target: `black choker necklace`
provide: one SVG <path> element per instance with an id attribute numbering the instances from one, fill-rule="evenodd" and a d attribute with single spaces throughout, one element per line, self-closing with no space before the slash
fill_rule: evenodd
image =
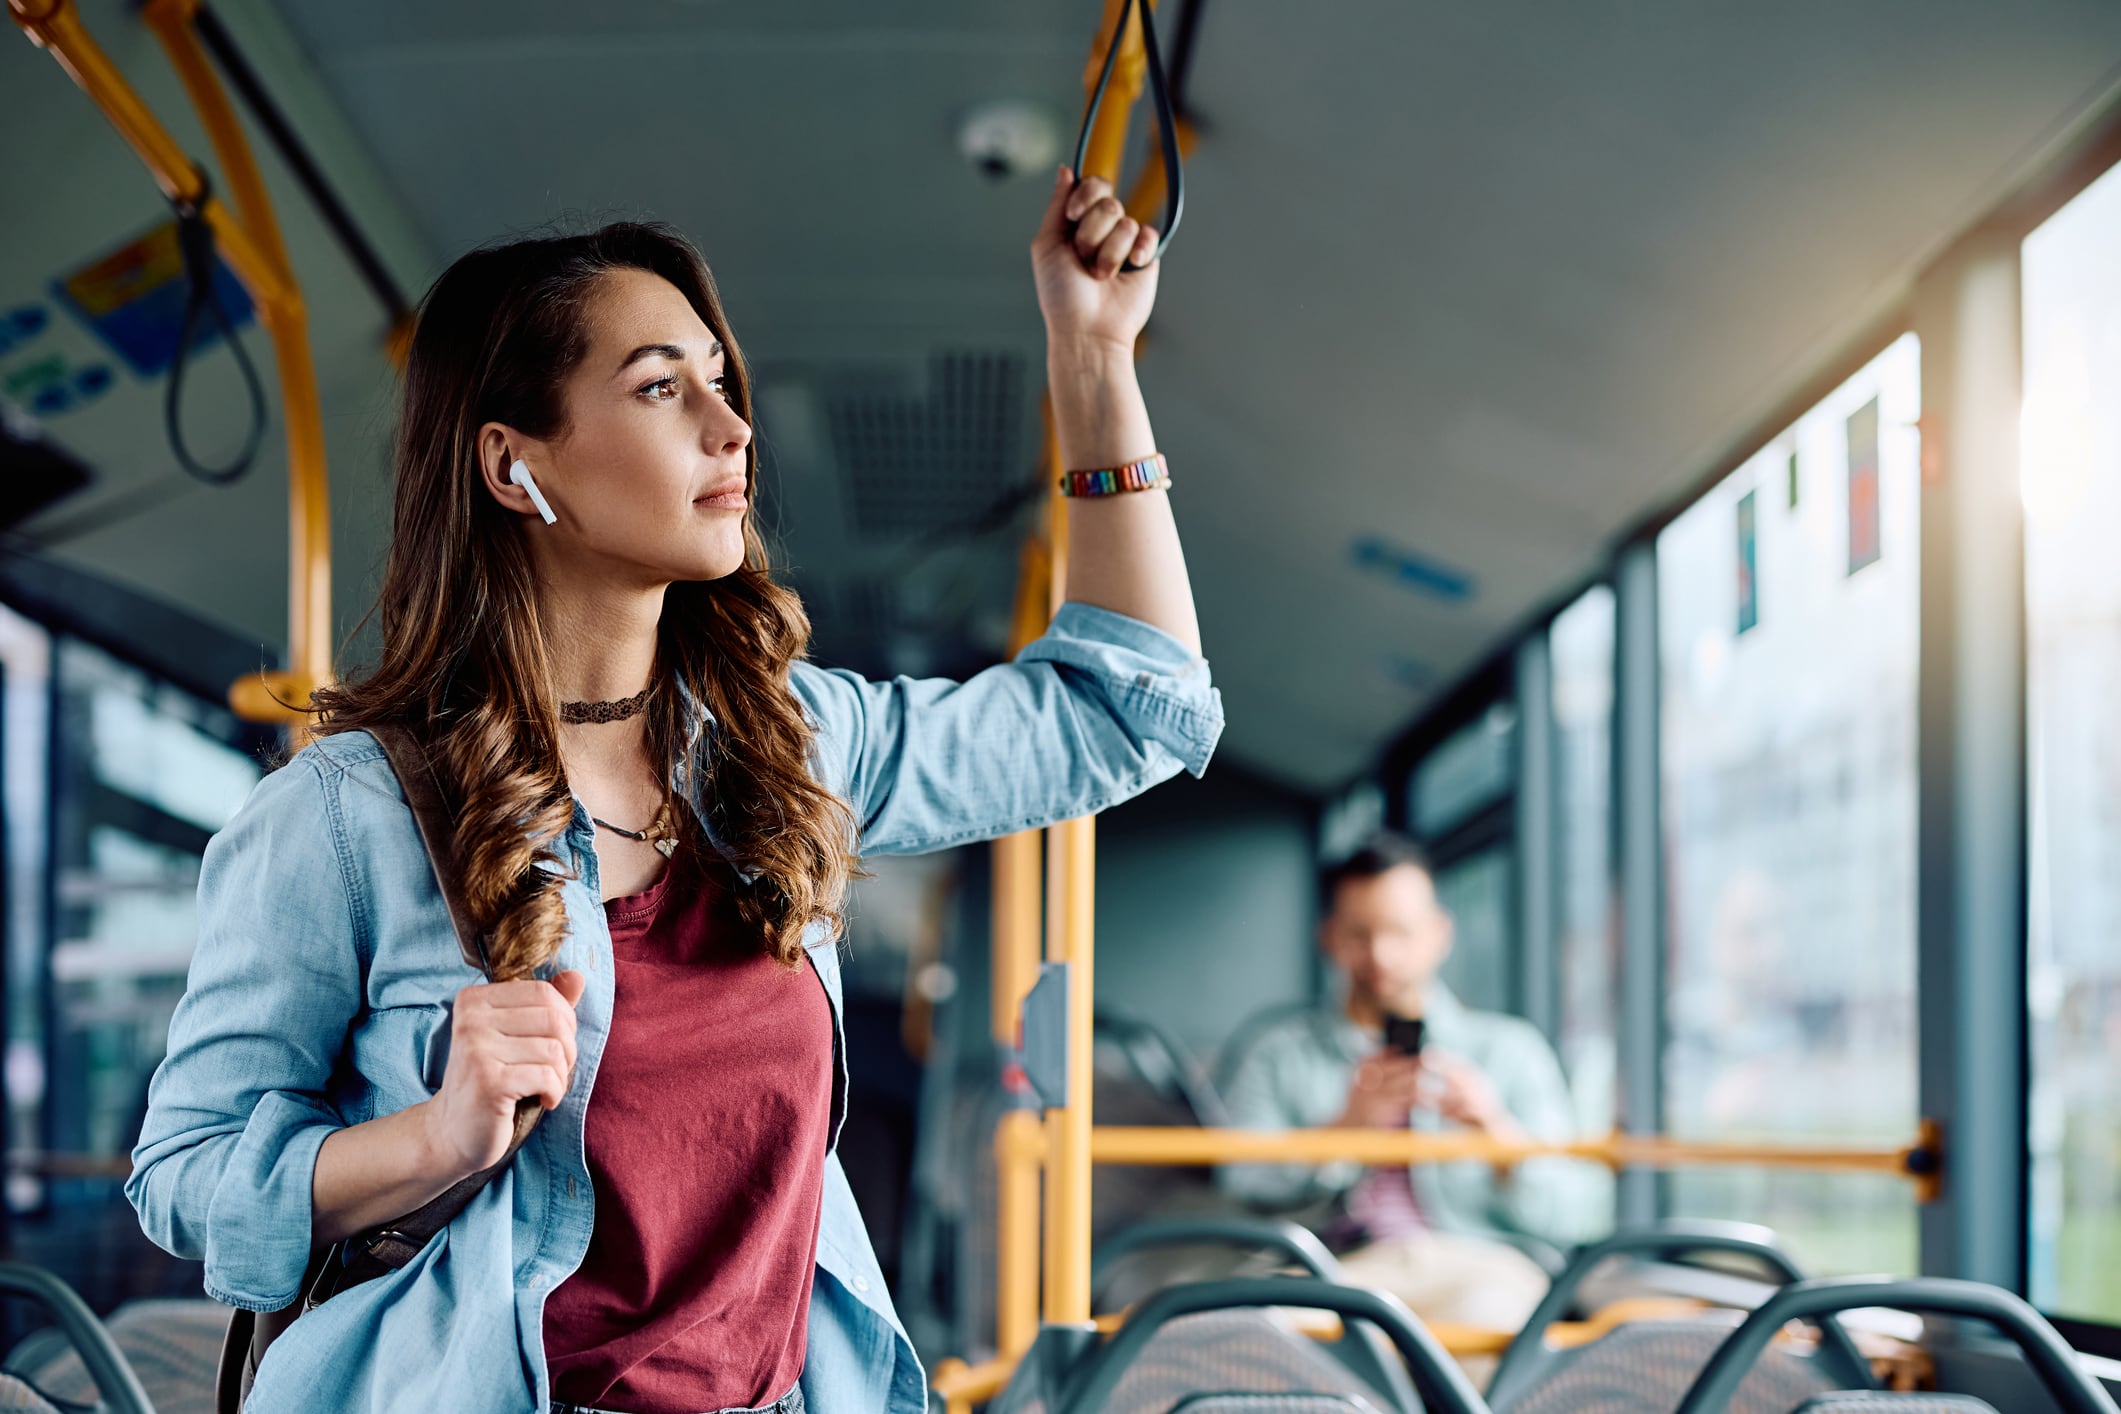
<path id="1" fill-rule="evenodd" d="M 560 706 L 561 721 L 568 724 L 612 723 L 629 719 L 641 713 L 653 691 L 653 684 L 631 698 L 614 701 L 584 702 L 562 702 Z"/>

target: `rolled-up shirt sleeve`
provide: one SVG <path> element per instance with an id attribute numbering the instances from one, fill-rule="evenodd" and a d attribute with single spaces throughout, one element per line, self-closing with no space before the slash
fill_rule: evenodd
<path id="1" fill-rule="evenodd" d="M 876 683 L 842 671 L 798 665 L 793 683 L 818 724 L 819 754 L 829 783 L 844 794 L 857 813 L 863 849 L 878 853 L 924 853 L 1104 810 L 1177 773 L 1203 773 L 1222 729 L 1222 708 L 1205 660 L 1150 624 L 1084 604 L 1068 603 L 1057 613 L 1049 630 L 1014 659 L 959 682 L 903 678 Z"/>
<path id="2" fill-rule="evenodd" d="M 211 840 L 201 866 L 198 940 L 183 996 L 172 1019 L 167 1053 L 151 1081 L 147 1113 L 125 1189 L 149 1238 L 176 1256 L 204 1260 L 206 1291 L 224 1304 L 273 1311 L 296 1299 L 311 1247 L 312 1183 L 316 1155 L 326 1137 L 346 1123 L 326 1093 L 361 997 L 358 920 L 333 767 L 308 753 L 261 781 L 228 826 Z"/>

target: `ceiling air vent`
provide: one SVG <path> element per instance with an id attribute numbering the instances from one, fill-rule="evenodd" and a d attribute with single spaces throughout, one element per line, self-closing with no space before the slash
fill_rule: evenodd
<path id="1" fill-rule="evenodd" d="M 969 520 L 1022 479 L 1027 454 L 1025 363 L 1015 352 L 960 351 L 931 355 L 920 378 L 837 380 L 826 395 L 828 428 L 847 486 L 851 519 L 859 536 L 890 538 L 917 535 Z"/>

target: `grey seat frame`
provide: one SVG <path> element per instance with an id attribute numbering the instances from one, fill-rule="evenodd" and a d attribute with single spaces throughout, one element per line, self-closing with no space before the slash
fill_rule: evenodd
<path id="1" fill-rule="evenodd" d="M 1158 1247 L 1216 1244 L 1275 1253 L 1317 1280 L 1337 1283 L 1342 1279 L 1339 1262 L 1313 1232 L 1290 1220 L 1233 1215 L 1198 1215 L 1142 1222 L 1114 1236 L 1092 1254 L 1092 1288 L 1097 1291 L 1100 1276 L 1125 1257 Z M 1329 1351 L 1357 1377 L 1402 1408 L 1417 1407 L 1417 1395 L 1385 1335 L 1368 1322 L 1350 1322 L 1340 1340 L 1328 1343 Z"/>
<path id="2" fill-rule="evenodd" d="M 0 1262 L 0 1293 L 34 1300 L 47 1310 L 77 1352 L 101 1396 L 93 1414 L 155 1414 L 154 1406 L 131 1366 L 100 1320 L 69 1285 L 43 1268 L 21 1263 Z"/>
<path id="3" fill-rule="evenodd" d="M 1942 1278 L 1846 1278 L 1794 1282 L 1757 1308 L 1717 1351 L 1679 1407 L 1677 1414 L 1723 1414 L 1748 1371 L 1784 1325 L 1795 1320 L 1817 1321 L 1831 1313 L 1869 1306 L 1984 1320 L 2014 1342 L 2064 1414 L 2121 1414 L 2112 1398 L 2076 1362 L 2073 1351 L 2049 1323 L 2021 1298 L 1989 1285 Z"/>
<path id="4" fill-rule="evenodd" d="M 1050 1405 L 1054 1414 L 1103 1414 L 1126 1371 L 1166 1323 L 1196 1312 L 1252 1307 L 1285 1307 L 1328 1310 L 1346 1321 L 1368 1322 L 1389 1339 L 1403 1360 L 1429 1414 L 1487 1414 L 1487 1406 L 1459 1367 L 1404 1305 L 1386 1293 L 1309 1278 L 1278 1277 L 1234 1279 L 1167 1288 L 1147 1299 L 1109 1340 L 1085 1353 L 1063 1377 Z"/>
<path id="5" fill-rule="evenodd" d="M 1748 1223 L 1675 1219 L 1647 1228 L 1622 1232 L 1580 1249 L 1505 1350 L 1489 1387 L 1489 1403 L 1502 1414 L 1529 1395 L 1552 1371 L 1558 1355 L 1544 1341 L 1546 1329 L 1568 1312 L 1585 1280 L 1608 1260 L 1623 1256 L 1657 1257 L 1668 1260 L 1697 1258 L 1710 1255 L 1741 1256 L 1760 1264 L 1782 1282 L 1802 1281 L 1804 1273 L 1776 1244 L 1772 1230 Z M 1869 1364 L 1837 1321 L 1820 1320 L 1822 1372 L 1846 1389 L 1875 1389 Z"/>

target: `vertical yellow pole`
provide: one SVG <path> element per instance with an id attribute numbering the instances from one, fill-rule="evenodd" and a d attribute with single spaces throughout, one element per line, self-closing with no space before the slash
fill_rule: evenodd
<path id="1" fill-rule="evenodd" d="M 1048 959 L 1069 964 L 1068 1013 L 1068 1105 L 1047 1112 L 1048 1161 L 1045 1242 L 1045 1312 L 1048 1322 L 1082 1322 L 1090 1319 L 1092 1067 L 1094 982 L 1093 914 L 1094 898 L 1094 818 L 1084 817 L 1061 823 L 1048 832 Z"/>
<path id="2" fill-rule="evenodd" d="M 1048 1112 L 1044 1271 L 1045 1320 L 1070 1324 L 1090 1320 L 1092 1063 L 1094 988 L 1094 821 L 1087 817 L 1058 824 L 1048 834 L 1047 958 L 1069 966 L 1068 1022 L 1069 1104 Z M 1130 114 L 1147 74 L 1140 29 L 1148 0 L 1133 9 L 1111 81 L 1088 144 L 1082 176 L 1100 176 L 1117 183 Z M 1056 611 L 1064 600 L 1069 522 L 1065 504 L 1057 495 L 1049 503 L 1052 574 L 1051 605 Z M 1125 0 L 1107 0 L 1104 19 L 1085 74 L 1086 94 L 1094 86 L 1118 27 Z M 1049 472 L 1060 473 L 1056 444 L 1049 440 Z"/>
<path id="3" fill-rule="evenodd" d="M 289 455 L 289 672 L 305 691 L 331 681 L 331 563 L 326 465 L 321 410 L 304 308 L 265 185 L 235 111 L 214 75 L 191 24 L 197 0 L 149 0 L 142 13 L 167 53 L 205 127 L 243 227 L 279 274 L 278 290 L 257 303 L 275 350 Z"/>
<path id="4" fill-rule="evenodd" d="M 273 341 L 286 423 L 290 485 L 289 665 L 284 673 L 247 676 L 230 689 L 231 706 L 250 720 L 294 722 L 298 737 L 306 734 L 308 694 L 331 679 L 330 537 L 324 435 L 304 306 L 263 181 L 237 119 L 201 51 L 191 25 L 194 0 L 151 0 L 146 16 L 171 58 L 207 129 L 233 200 L 233 209 L 207 197 L 199 171 L 88 34 L 68 0 L 8 0 L 10 15 L 88 94 L 141 159 L 170 200 L 200 205 L 222 255 L 247 288 Z M 292 714 L 275 700 L 282 694 L 292 699 Z"/>
<path id="5" fill-rule="evenodd" d="M 1037 1333 L 1040 1317 L 1040 1121 L 1030 1110 L 1011 1110 L 1003 1116 L 994 1140 L 998 1179 L 996 1347 L 1004 1358 L 1015 1359 L 1028 1350 Z M 1042 948 L 1042 832 L 1028 831 L 998 839 L 993 845 L 992 1030 L 999 1046 L 1019 1046 L 1021 1004 L 1037 980 Z M 1050 619 L 1054 558 L 1045 526 L 1025 539 L 1012 621 L 1011 655 L 1035 639 Z M 1056 456 L 1049 407 L 1041 467 L 1050 468 Z"/>

